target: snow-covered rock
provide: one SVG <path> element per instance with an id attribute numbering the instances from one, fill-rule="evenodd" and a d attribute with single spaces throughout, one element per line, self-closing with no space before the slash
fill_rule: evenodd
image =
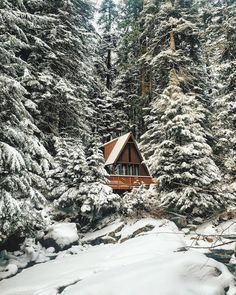
<path id="1" fill-rule="evenodd" d="M 125 225 L 124 222 L 118 221 L 116 221 L 101 229 L 94 232 L 90 232 L 86 234 L 85 235 L 81 240 L 82 243 L 87 243 L 93 245 L 97 245 L 103 243 L 114 243 L 112 242 L 119 240 L 117 239 L 116 239 L 118 231 L 119 233 Z"/>
<path id="2" fill-rule="evenodd" d="M 70 248 L 72 245 L 78 242 L 79 238 L 77 231 L 76 224 L 74 223 L 58 223 L 53 225 L 48 229 L 48 233 L 44 236 L 41 242 L 46 248 L 50 247 L 54 247 L 57 250 L 62 250 Z"/>
<path id="3" fill-rule="evenodd" d="M 4 268 L 0 267 L 0 280 L 3 279 L 7 278 L 11 276 L 12 276 L 17 273 L 18 269 L 17 265 L 13 264 L 9 264 L 3 269 Z"/>
<path id="4" fill-rule="evenodd" d="M 156 220 L 152 218 L 142 218 L 144 219 L 137 220 L 133 219 L 129 219 L 124 222 L 118 220 L 103 228 L 94 232 L 86 233 L 81 240 L 82 243 L 87 243 L 93 245 L 98 245 L 103 243 L 105 244 L 119 242 L 121 243 L 129 239 L 145 234 L 152 233 L 156 232 L 157 233 L 165 231 L 169 232 L 173 234 L 174 233 L 181 234 L 177 227 L 174 223 L 170 221 L 165 219 L 161 220 Z"/>

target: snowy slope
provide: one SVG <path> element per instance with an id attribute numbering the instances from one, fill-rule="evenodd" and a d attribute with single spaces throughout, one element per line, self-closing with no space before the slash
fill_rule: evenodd
<path id="1" fill-rule="evenodd" d="M 169 294 L 180 295 L 221 295 L 225 294 L 224 288 L 229 287 L 228 295 L 236 294 L 236 290 L 233 286 L 233 277 L 224 265 L 213 260 L 200 253 L 192 251 L 182 252 L 177 250 L 185 246 L 184 236 L 171 221 L 156 221 L 148 219 L 139 221 L 134 225 L 128 224 L 122 228 L 122 237 L 130 236 L 134 231 L 150 223 L 155 227 L 150 231 L 139 235 L 122 243 L 93 246 L 75 255 L 59 255 L 56 260 L 36 265 L 23 271 L 14 277 L 0 281 L 0 295 L 54 295 L 58 294 L 71 295 L 136 295 L 151 294 L 165 295 Z"/>

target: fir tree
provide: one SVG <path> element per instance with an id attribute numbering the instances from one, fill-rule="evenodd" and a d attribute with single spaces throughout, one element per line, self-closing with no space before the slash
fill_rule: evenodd
<path id="1" fill-rule="evenodd" d="M 63 148 L 66 155 L 72 155 L 73 162 L 69 168 L 72 183 L 69 182 L 68 175 L 61 173 L 64 187 L 69 189 L 84 181 L 85 176 L 89 171 L 84 152 L 95 124 L 93 117 L 96 112 L 92 98 L 99 94 L 97 81 L 94 77 L 94 30 L 91 25 L 92 11 L 91 5 L 86 1 L 68 1 L 64 0 L 56 1 L 15 1 L 7 0 L 1 2 L 0 7 L 1 35 L 0 54 L 2 61 L 1 66 L 1 130 L 0 134 L 1 148 L 1 205 L 3 217 L 1 226 L 2 240 L 17 232 L 26 232 L 44 222 L 45 218 L 42 213 L 42 204 L 46 202 L 45 197 L 48 193 L 45 172 L 49 167 L 48 161 L 52 161 L 44 146 L 46 146 L 53 156 L 57 153 L 56 162 L 66 168 L 67 158 L 60 158 L 57 150 L 59 146 L 53 144 L 55 135 L 59 142 L 66 140 Z M 63 192 L 59 193 L 63 188 L 57 177 L 53 178 L 54 198 L 60 198 Z M 77 154 L 72 154 L 77 142 L 76 150 Z M 57 165 L 55 169 L 62 169 Z"/>
<path id="2" fill-rule="evenodd" d="M 150 106 L 150 112 L 146 118 L 147 130 L 143 137 L 142 145 L 152 172 L 160 181 L 159 190 L 162 204 L 173 210 L 196 215 L 206 215 L 223 208 L 229 203 L 231 196 L 223 192 L 219 185 L 221 178 L 220 172 L 213 159 L 213 153 L 210 144 L 212 137 L 210 132 L 209 115 L 210 103 L 205 94 L 205 81 L 203 58 L 201 52 L 201 45 L 197 27 L 197 17 L 194 9 L 186 9 L 185 4 L 177 1 L 174 5 L 170 1 L 166 3 L 160 3 L 155 18 L 155 35 L 149 42 L 148 52 L 143 56 L 151 62 L 153 76 L 154 98 Z"/>
<path id="3" fill-rule="evenodd" d="M 107 89 L 111 90 L 112 88 L 112 81 L 114 77 L 114 66 L 112 54 L 116 44 L 116 40 L 115 27 L 117 15 L 117 11 L 116 6 L 113 0 L 104 0 L 102 2 L 99 10 L 100 16 L 98 23 L 99 24 L 102 31 L 102 37 L 101 35 L 102 40 L 101 43 L 100 48 L 102 52 L 101 54 L 105 56 L 106 74 L 105 73 L 106 79 L 106 85 Z"/>
<path id="4" fill-rule="evenodd" d="M 119 201 L 119 197 L 113 194 L 111 188 L 106 185 L 105 172 L 104 167 L 103 156 L 96 143 L 97 142 L 90 141 L 88 149 L 86 153 L 81 142 L 82 141 L 67 138 L 62 140 L 59 137 L 56 141 L 56 148 L 57 152 L 56 161 L 56 169 L 51 173 L 52 189 L 51 198 L 56 198 L 55 203 L 56 207 L 60 210 L 56 212 L 57 218 L 63 219 L 67 218 L 80 224 L 81 228 L 85 230 L 91 227 L 95 222 L 103 217 L 107 214 L 116 211 Z"/>
<path id="5" fill-rule="evenodd" d="M 116 121 L 118 126 L 119 125 L 123 127 L 118 129 L 117 135 L 118 134 L 126 132 L 130 129 L 137 138 L 143 131 L 143 107 L 145 107 L 145 100 L 142 96 L 141 76 L 142 70 L 142 66 L 139 61 L 142 51 L 141 41 L 142 21 L 141 15 L 143 7 L 143 1 L 137 1 L 129 0 L 124 2 L 120 9 L 119 28 L 120 34 L 120 38 L 117 49 L 117 71 L 118 73 L 114 83 L 113 94 L 114 100 L 119 99 L 119 103 L 115 107 L 117 114 Z"/>
<path id="6" fill-rule="evenodd" d="M 176 211 L 196 215 L 210 214 L 225 207 L 227 203 L 227 196 L 224 196 L 220 188 L 219 183 L 221 178 L 219 169 L 214 162 L 212 150 L 207 142 L 205 126 L 206 124 L 206 112 L 202 104 L 198 100 L 194 93 L 184 93 L 175 81 L 175 77 L 173 77 L 169 85 L 164 91 L 162 95 L 153 102 L 153 111 L 156 117 L 155 125 L 151 129 L 157 138 L 154 153 L 149 159 L 149 165 L 153 175 L 159 179 L 160 183 L 158 187 L 162 205 L 166 206 Z"/>
<path id="7" fill-rule="evenodd" d="M 236 52 L 235 42 L 236 42 L 235 26 L 236 22 L 235 3 L 228 1 L 216 4 L 210 3 L 203 8 L 202 17 L 205 28 L 205 53 L 207 61 L 207 66 L 209 81 L 209 91 L 212 101 L 212 108 L 213 112 L 212 121 L 215 143 L 215 157 L 218 164 L 224 175 L 224 179 L 223 184 L 227 185 L 233 183 L 235 179 L 236 166 L 235 165 L 236 160 L 235 156 L 236 144 L 236 139 L 235 126 L 236 121 L 235 116 L 236 112 L 235 99 L 235 83 L 236 79 L 235 74 L 236 66 L 235 62 Z"/>
<path id="8" fill-rule="evenodd" d="M 41 228 L 46 225 L 46 210 L 47 202 L 44 196 L 47 192 L 47 185 L 45 181 L 45 172 L 47 172 L 51 158 L 43 146 L 40 142 L 41 134 L 39 129 L 34 125 L 32 117 L 26 109 L 25 102 L 29 103 L 29 99 L 27 99 L 27 91 L 17 80 L 17 78 L 12 78 L 10 73 L 5 70 L 5 74 L 0 76 L 0 84 L 1 88 L 0 93 L 1 100 L 0 105 L 0 187 L 0 230 L 0 242 L 2 242 L 12 235 L 21 235 L 29 234 L 33 235 L 34 230 Z M 15 56 L 11 53 L 7 57 L 1 56 L 4 61 L 3 65 L 6 70 L 14 57 Z M 3 41 L 0 50 L 4 52 L 3 48 L 5 44 Z"/>

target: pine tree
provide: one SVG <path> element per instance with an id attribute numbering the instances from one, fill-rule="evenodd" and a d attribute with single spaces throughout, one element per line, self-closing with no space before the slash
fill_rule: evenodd
<path id="1" fill-rule="evenodd" d="M 156 145 L 155 152 L 149 159 L 149 166 L 154 176 L 158 178 L 160 182 L 159 186 L 161 202 L 163 205 L 179 212 L 197 215 L 211 214 L 215 210 L 223 209 L 227 202 L 227 198 L 223 194 L 219 186 L 219 182 L 221 178 L 219 169 L 214 162 L 212 150 L 207 142 L 205 126 L 206 124 L 206 111 L 193 92 L 184 94 L 181 88 L 172 80 L 161 96 L 157 98 L 153 104 L 153 108 L 157 119 L 152 129 L 158 139 Z"/>
<path id="2" fill-rule="evenodd" d="M 155 35 L 149 42 L 148 53 L 144 57 L 151 59 L 150 63 L 152 67 L 154 92 L 155 96 L 150 106 L 149 114 L 146 118 L 147 130 L 142 139 L 143 148 L 152 172 L 160 181 L 159 189 L 161 202 L 164 206 L 180 212 L 196 215 L 207 215 L 226 206 L 230 201 L 230 195 L 224 194 L 219 184 L 221 179 L 220 171 L 213 160 L 213 154 L 211 146 L 212 136 L 210 132 L 209 115 L 210 102 L 205 94 L 205 73 L 200 40 L 197 27 L 198 20 L 194 9 L 186 9 L 185 4 L 178 0 L 174 5 L 170 1 L 166 3 L 160 3 L 155 18 Z"/>
<path id="3" fill-rule="evenodd" d="M 44 147 L 45 145 L 53 156 L 57 153 L 57 147 L 54 143 L 55 135 L 59 142 L 65 140 L 64 151 L 67 156 L 71 154 L 74 161 L 70 168 L 73 183 L 70 183 L 67 175 L 61 174 L 65 186 L 76 186 L 75 182 L 82 182 L 89 170 L 84 153 L 96 122 L 93 117 L 96 112 L 94 104 L 99 86 L 94 75 L 95 37 L 93 28 L 90 23 L 93 11 L 90 4 L 86 1 L 81 0 L 77 1 L 56 0 L 44 1 L 21 1 L 5 0 L 0 3 L 0 20 L 1 24 L 0 33 L 2 42 L 0 46 L 1 66 L 1 113 L 0 122 L 2 127 L 0 132 L 1 150 L 1 205 L 3 217 L 1 221 L 1 239 L 5 239 L 10 235 L 16 233 L 25 233 L 43 223 L 45 219 L 41 205 L 46 202 L 45 197 L 48 193 L 45 173 L 49 168 L 48 162 L 53 161 Z M 63 188 L 56 177 L 51 185 L 54 189 L 55 194 L 54 198 L 62 196 L 57 192 Z M 63 168 L 68 158 L 60 159 Z M 76 150 L 78 155 L 72 154 L 77 142 Z M 59 160 L 57 155 L 56 160 L 58 165 Z M 75 172 L 72 171 L 75 164 Z"/>
<path id="4" fill-rule="evenodd" d="M 108 90 L 112 90 L 112 83 L 114 75 L 114 65 L 112 56 L 116 43 L 115 24 L 116 26 L 117 11 L 116 6 L 113 0 L 104 0 L 101 4 L 99 11 L 100 15 L 98 22 L 102 31 L 102 35 L 101 38 L 102 38 L 100 46 L 102 57 L 104 54 L 105 60 L 104 60 L 106 67 L 106 86 Z"/>
<path id="5" fill-rule="evenodd" d="M 47 185 L 45 181 L 45 175 L 49 168 L 52 159 L 42 144 L 44 140 L 43 135 L 34 122 L 33 116 L 39 113 L 37 106 L 33 100 L 27 87 L 24 82 L 32 69 L 31 65 L 27 63 L 27 59 L 30 53 L 40 47 L 38 40 L 32 33 L 26 34 L 29 28 L 34 28 L 35 24 L 45 25 L 49 19 L 43 19 L 36 15 L 34 16 L 27 10 L 23 2 L 17 2 L 5 0 L 0 3 L 0 20 L 1 24 L 0 33 L 2 41 L 0 45 L 1 68 L 0 83 L 0 124 L 1 128 L 0 133 L 0 210 L 1 214 L 0 223 L 0 243 L 12 235 L 16 235 L 20 236 L 29 234 L 34 235 L 35 230 L 43 227 L 47 222 L 47 203 L 45 196 L 47 193 Z M 35 40 L 35 48 L 33 49 L 31 44 Z M 37 84 L 37 81 L 33 80 L 31 82 Z"/>
<path id="6" fill-rule="evenodd" d="M 82 143 L 78 140 L 66 138 L 65 139 L 57 138 L 56 143 L 57 156 L 56 157 L 56 169 L 51 173 L 52 189 L 51 198 L 55 199 L 55 205 L 60 210 L 56 214 L 56 218 L 69 219 L 78 223 L 84 231 L 92 226 L 95 222 L 103 217 L 107 214 L 117 210 L 119 203 L 119 196 L 113 194 L 111 188 L 106 185 L 106 182 L 103 156 L 97 145 L 93 140 L 89 142 L 87 151 L 84 150 Z"/>
<path id="7" fill-rule="evenodd" d="M 236 66 L 235 62 L 236 50 L 235 44 L 236 40 L 235 28 L 236 22 L 235 3 L 232 1 L 223 1 L 222 3 L 214 4 L 210 2 L 203 10 L 202 15 L 203 22 L 205 26 L 205 53 L 207 61 L 207 67 L 209 78 L 209 90 L 212 100 L 212 109 L 213 111 L 212 122 L 215 141 L 215 150 L 216 160 L 224 175 L 223 185 L 228 185 L 235 182 L 235 176 L 236 168 L 235 164 L 236 160 L 235 156 L 236 144 L 236 139 L 235 126 L 236 121 L 235 116 L 236 112 L 235 99 L 235 84 L 236 78 L 235 74 Z"/>
<path id="8" fill-rule="evenodd" d="M 151 54 L 150 53 L 151 47 L 150 49 L 151 42 L 155 35 L 156 30 L 155 25 L 156 20 L 155 16 L 158 6 L 155 1 L 141 1 L 126 0 L 121 9 L 119 24 L 119 28 L 121 35 L 118 45 L 117 69 L 118 73 L 113 91 L 114 93 L 114 97 L 118 96 L 124 100 L 123 107 L 124 114 L 127 116 L 129 121 L 125 130 L 130 129 L 138 139 L 146 130 L 143 118 L 146 114 L 146 110 L 152 98 L 153 92 L 153 78 L 152 67 L 150 63 Z M 120 85 L 122 85 L 122 91 L 120 91 Z"/>
<path id="9" fill-rule="evenodd" d="M 25 104 L 29 105 L 30 101 L 27 97 L 27 91 L 18 81 L 18 77 L 12 77 L 12 70 L 17 67 L 20 71 L 21 65 L 18 59 L 14 56 L 14 52 L 10 52 L 6 57 L 6 51 L 4 47 L 8 45 L 3 41 L 0 46 L 0 55 L 3 61 L 2 66 L 5 70 L 0 77 L 0 124 L 1 128 L 0 133 L 0 216 L 0 243 L 7 239 L 10 235 L 18 235 L 33 234 L 34 229 L 39 228 L 44 226 L 46 222 L 46 214 L 43 209 L 47 203 L 44 196 L 47 191 L 47 186 L 45 180 L 45 172 L 48 170 L 51 159 L 48 153 L 40 142 L 41 136 L 40 130 L 36 127 L 31 116 L 27 110 Z M 15 60 L 14 68 L 9 67 L 13 60 Z M 1 12 L 6 12 L 3 8 Z"/>

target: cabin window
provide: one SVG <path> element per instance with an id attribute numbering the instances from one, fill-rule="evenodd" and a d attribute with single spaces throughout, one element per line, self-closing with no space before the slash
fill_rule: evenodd
<path id="1" fill-rule="evenodd" d="M 139 170 L 139 165 L 132 165 L 132 175 L 136 175 L 136 176 L 140 175 Z"/>
<path id="2" fill-rule="evenodd" d="M 140 166 L 137 164 L 128 165 L 126 164 L 117 164 L 115 168 L 114 174 L 119 175 L 128 175 L 139 176 L 140 174 Z"/>
<path id="3" fill-rule="evenodd" d="M 118 165 L 118 172 L 117 170 L 118 174 L 119 175 L 123 175 L 123 169 L 122 164 L 118 164 L 117 167 Z"/>

